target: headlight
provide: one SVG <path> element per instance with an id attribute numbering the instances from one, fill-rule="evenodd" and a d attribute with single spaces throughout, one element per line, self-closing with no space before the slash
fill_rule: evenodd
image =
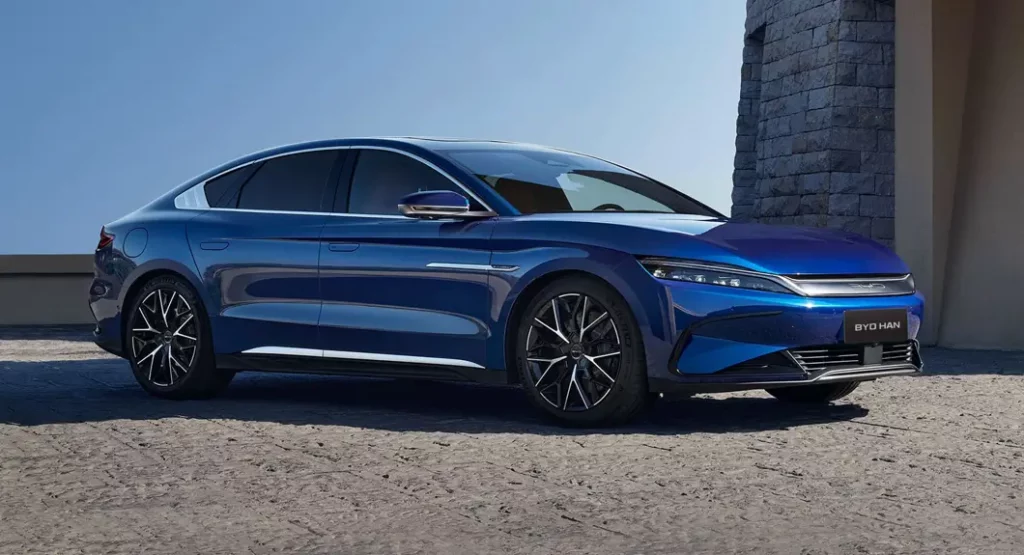
<path id="1" fill-rule="evenodd" d="M 733 268 L 695 262 L 658 259 L 645 259 L 640 262 L 655 278 L 721 286 L 789 294 L 799 293 L 774 280 L 772 276 L 764 275 L 738 268 Z"/>

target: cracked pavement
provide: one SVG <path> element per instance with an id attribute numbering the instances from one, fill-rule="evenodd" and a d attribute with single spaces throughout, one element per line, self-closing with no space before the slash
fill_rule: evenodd
<path id="1" fill-rule="evenodd" d="M 866 383 L 850 397 L 826 408 L 784 406 L 761 392 L 699 396 L 689 400 L 664 402 L 635 424 L 618 429 L 575 431 L 546 425 L 517 389 L 478 386 L 242 373 L 223 397 L 207 401 L 174 402 L 149 398 L 135 383 L 126 362 L 100 352 L 79 329 L 0 329 L 0 552 L 5 553 L 630 553 L 921 553 L 1021 553 L 1024 543 L 1024 353 L 925 350 L 926 376 Z"/>

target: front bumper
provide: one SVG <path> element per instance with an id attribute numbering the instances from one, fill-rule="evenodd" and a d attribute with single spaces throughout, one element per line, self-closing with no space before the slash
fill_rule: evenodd
<path id="1" fill-rule="evenodd" d="M 898 375 L 913 375 L 921 372 L 922 365 L 916 339 L 923 315 L 923 297 L 919 294 L 883 297 L 814 298 L 680 282 L 663 282 L 668 292 L 676 337 L 665 374 L 660 373 L 651 381 L 655 391 L 667 391 L 680 387 L 690 390 L 724 391 L 846 381 L 858 381 Z M 901 308 L 907 311 L 907 340 L 899 344 L 856 346 L 844 344 L 844 313 L 849 310 L 876 309 Z M 792 355 L 804 352 L 809 361 L 822 357 L 816 350 L 837 350 L 840 360 L 823 365 L 802 364 Z M 896 357 L 891 353 L 879 359 L 878 352 L 903 347 L 906 356 Z M 857 351 L 870 346 L 871 351 Z"/>
<path id="2" fill-rule="evenodd" d="M 685 374 L 672 379 L 657 380 L 653 387 L 655 391 L 669 392 L 679 390 L 694 392 L 720 392 L 750 389 L 763 389 L 832 383 L 866 381 L 886 377 L 919 375 L 922 371 L 923 365 L 917 340 L 904 343 L 854 346 L 841 345 L 810 349 L 785 350 L 754 359 L 712 374 Z M 801 358 L 801 353 L 826 353 L 811 361 Z M 880 351 L 882 356 L 870 353 Z"/>

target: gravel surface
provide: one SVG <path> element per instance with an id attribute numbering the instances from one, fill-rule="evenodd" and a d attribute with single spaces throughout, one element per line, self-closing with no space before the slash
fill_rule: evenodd
<path id="1" fill-rule="evenodd" d="M 240 375 L 224 397 L 202 402 L 165 402 L 146 396 L 134 382 L 126 363 L 94 348 L 79 330 L 0 330 L 0 553 L 558 553 L 752 553 L 821 554 L 884 553 L 1024 553 L 1024 353 L 925 351 L 928 376 L 887 379 L 865 385 L 837 405 L 814 409 L 786 407 L 760 392 L 706 396 L 663 404 L 636 424 L 620 429 L 575 432 L 545 425 L 517 389 L 257 374 Z"/>

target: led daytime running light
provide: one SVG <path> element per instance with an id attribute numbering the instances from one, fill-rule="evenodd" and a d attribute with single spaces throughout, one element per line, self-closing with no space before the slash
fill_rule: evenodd
<path id="1" fill-rule="evenodd" d="M 707 264 L 691 263 L 659 259 L 645 259 L 640 262 L 655 278 L 744 289 L 787 294 L 802 294 L 776 276 L 735 268 Z"/>

